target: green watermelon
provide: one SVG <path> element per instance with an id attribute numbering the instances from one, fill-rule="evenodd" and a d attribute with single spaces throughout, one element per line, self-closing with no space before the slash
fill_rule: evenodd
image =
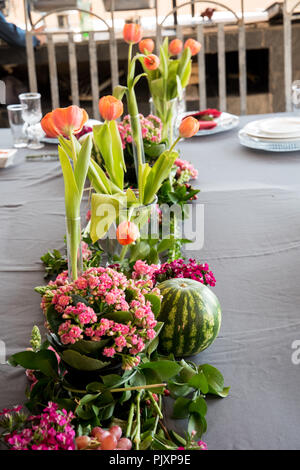
<path id="1" fill-rule="evenodd" d="M 164 326 L 160 334 L 159 347 L 160 351 L 165 354 L 173 353 L 175 357 L 182 357 L 194 355 L 204 350 L 212 344 L 219 332 L 221 324 L 221 308 L 217 297 L 208 287 L 194 280 L 181 278 L 177 278 L 164 281 L 158 285 L 163 297 L 161 309 L 158 320 L 164 322 Z"/>

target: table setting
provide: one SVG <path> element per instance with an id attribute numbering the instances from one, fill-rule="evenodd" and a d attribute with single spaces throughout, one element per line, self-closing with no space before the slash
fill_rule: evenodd
<path id="1" fill-rule="evenodd" d="M 202 451 L 208 449 L 299 449 L 297 432 L 300 416 L 298 409 L 299 369 L 296 352 L 299 336 L 298 268 L 300 217 L 300 153 L 300 117 L 295 113 L 240 117 L 214 108 L 176 114 L 190 78 L 193 58 L 202 46 L 194 39 L 165 41 L 156 56 L 154 41 L 142 38 L 142 31 L 138 24 L 125 23 L 123 36 L 128 48 L 128 72 L 126 84 L 99 98 L 100 120 L 91 119 L 85 109 L 74 105 L 43 113 L 40 93 L 21 93 L 18 104 L 7 106 L 10 129 L 0 129 L 1 232 L 0 275 L 3 297 L 1 310 L 0 369 L 3 377 L 0 393 L 0 443 L 9 450 L 33 450 Z M 149 116 L 140 115 L 135 85 L 145 79 L 153 101 Z M 196 225 L 189 238 L 182 227 Z M 144 72 L 137 76 L 136 63 L 141 63 Z M 136 43 L 140 52 L 132 54 Z"/>

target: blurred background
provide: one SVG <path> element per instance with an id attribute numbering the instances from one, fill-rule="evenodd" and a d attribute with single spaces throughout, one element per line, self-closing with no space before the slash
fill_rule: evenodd
<path id="1" fill-rule="evenodd" d="M 194 59 L 192 77 L 186 93 L 186 106 L 188 110 L 197 110 L 203 106 L 220 108 L 236 114 L 244 113 L 253 114 L 284 111 L 289 108 L 287 93 L 291 80 L 300 79 L 300 9 L 297 1 L 275 2 L 268 0 L 225 0 L 217 2 L 174 0 L 67 0 L 63 2 L 55 0 L 0 0 L 0 79 L 6 84 L 6 104 L 16 103 L 19 92 L 30 91 L 39 91 L 42 95 L 43 112 L 47 112 L 55 105 L 65 106 L 72 103 L 80 104 L 86 108 L 91 116 L 97 113 L 95 103 L 96 95 L 110 94 L 115 83 L 125 84 L 127 47 L 122 38 L 123 23 L 133 21 L 142 23 L 145 37 L 152 37 L 159 46 L 165 36 L 185 38 L 194 37 L 201 40 L 203 46 L 200 54 Z M 147 85 L 141 81 L 137 90 L 142 112 L 146 114 L 149 110 L 149 97 Z M 6 107 L 2 104 L 0 111 L 0 127 L 7 126 Z M 16 27 L 18 34 L 6 35 L 7 23 L 11 28 Z"/>

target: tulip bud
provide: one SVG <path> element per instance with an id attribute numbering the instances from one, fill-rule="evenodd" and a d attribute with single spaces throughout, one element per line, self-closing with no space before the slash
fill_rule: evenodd
<path id="1" fill-rule="evenodd" d="M 152 53 L 155 47 L 155 44 L 153 40 L 149 38 L 147 39 L 143 39 L 139 44 L 139 51 L 143 54 L 147 53 L 145 52 Z"/>
<path id="2" fill-rule="evenodd" d="M 169 45 L 169 51 L 170 55 L 178 55 L 182 52 L 183 46 L 183 42 L 179 39 L 175 39 L 171 41 Z"/>
<path id="3" fill-rule="evenodd" d="M 158 69 L 158 68 L 160 64 L 160 62 L 159 57 L 153 54 L 148 54 L 144 59 L 144 64 L 147 69 L 152 71 Z"/>
<path id="4" fill-rule="evenodd" d="M 189 48 L 191 52 L 192 57 L 193 56 L 197 54 L 198 54 L 201 49 L 202 46 L 201 45 L 199 42 L 191 38 L 189 39 L 187 39 L 186 43 L 185 41 L 184 49 Z"/>
<path id="5" fill-rule="evenodd" d="M 118 119 L 123 113 L 123 105 L 122 101 L 119 100 L 113 96 L 109 95 L 102 97 L 99 101 L 99 111 L 101 115 L 105 120 L 110 121 Z"/>
<path id="6" fill-rule="evenodd" d="M 126 221 L 124 221 L 118 226 L 116 234 L 118 242 L 123 246 L 132 244 L 134 242 L 140 237 L 139 229 L 138 229 L 137 225 L 132 222 Z"/>
<path id="7" fill-rule="evenodd" d="M 140 25 L 135 23 L 127 23 L 124 25 L 123 32 L 123 36 L 125 41 L 130 44 L 136 44 L 140 42 L 142 38 L 142 33 L 143 35 L 142 29 Z"/>
<path id="8" fill-rule="evenodd" d="M 182 120 L 181 125 L 180 123 L 179 131 L 180 137 L 185 138 L 189 138 L 195 135 L 199 130 L 199 128 L 200 124 L 198 120 L 190 116 Z"/>

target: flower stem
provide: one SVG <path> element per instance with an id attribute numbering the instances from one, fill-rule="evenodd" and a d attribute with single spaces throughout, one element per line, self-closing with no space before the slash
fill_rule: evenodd
<path id="1" fill-rule="evenodd" d="M 155 388 L 166 387 L 166 383 L 162 383 L 160 384 L 154 384 L 139 386 L 134 387 L 130 387 L 111 389 L 108 391 L 111 393 L 118 393 L 126 391 L 130 391 L 145 390 Z"/>
<path id="2" fill-rule="evenodd" d="M 162 419 L 163 419 L 163 415 L 159 406 L 158 405 L 158 404 L 154 398 L 152 393 L 149 391 L 148 390 L 148 394 L 153 406 L 154 407 L 156 411 L 158 416 Z"/>
<path id="3" fill-rule="evenodd" d="M 176 146 L 181 139 L 181 136 L 179 136 L 174 142 L 170 148 L 169 151 L 171 152 Z"/>
<path id="4" fill-rule="evenodd" d="M 134 403 L 131 403 L 131 405 L 128 420 L 126 431 L 126 437 L 129 438 L 131 434 L 133 418 L 134 417 L 135 405 Z"/>
<path id="5" fill-rule="evenodd" d="M 137 430 L 136 435 L 134 439 L 134 441 L 136 445 L 136 450 L 139 450 L 139 447 L 141 439 L 140 433 L 141 429 L 140 410 L 140 402 L 142 391 L 139 391 L 137 395 L 136 402 L 136 413 L 137 417 L 136 418 L 137 426 Z"/>

